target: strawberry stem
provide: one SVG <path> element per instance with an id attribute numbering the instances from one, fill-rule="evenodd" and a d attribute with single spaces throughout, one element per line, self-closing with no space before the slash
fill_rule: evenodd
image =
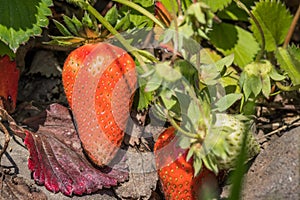
<path id="1" fill-rule="evenodd" d="M 286 92 L 298 90 L 300 87 L 300 85 L 290 86 L 285 86 L 280 82 L 276 82 L 276 86 L 281 90 Z"/>
<path id="2" fill-rule="evenodd" d="M 190 138 L 195 139 L 199 139 L 199 135 L 197 134 L 196 134 L 186 131 L 179 126 L 173 118 L 169 115 L 169 111 L 166 109 L 164 109 L 165 114 L 168 120 L 174 128 L 184 135 Z"/>

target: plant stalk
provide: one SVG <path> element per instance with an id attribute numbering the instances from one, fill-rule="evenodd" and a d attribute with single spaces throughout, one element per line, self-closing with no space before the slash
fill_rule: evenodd
<path id="1" fill-rule="evenodd" d="M 283 48 L 286 48 L 288 45 L 290 41 L 296 26 L 300 16 L 300 5 L 299 5 L 296 13 L 291 24 L 288 32 L 283 45 Z"/>
<path id="2" fill-rule="evenodd" d="M 167 118 L 173 127 L 181 133 L 187 137 L 194 139 L 197 139 L 197 134 L 194 134 L 186 131 L 182 129 L 170 115 L 169 116 L 168 110 L 164 109 L 165 110 L 165 114 L 167 117 Z"/>
<path id="3" fill-rule="evenodd" d="M 298 90 L 300 87 L 300 83 L 299 85 L 291 86 L 286 86 L 284 85 L 280 82 L 276 82 L 276 86 L 281 90 L 287 92 Z"/>

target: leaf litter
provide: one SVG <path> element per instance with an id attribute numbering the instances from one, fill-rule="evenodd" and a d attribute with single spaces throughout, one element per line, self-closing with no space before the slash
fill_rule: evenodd
<path id="1" fill-rule="evenodd" d="M 123 182 L 128 179 L 128 171 L 123 159 L 112 168 L 106 167 L 100 169 L 90 163 L 85 156 L 81 147 L 81 144 L 68 109 L 58 104 L 51 104 L 46 110 L 46 115 L 45 122 L 40 126 L 36 133 L 34 133 L 28 130 L 25 131 L 26 135 L 24 142 L 29 150 L 30 156 L 28 160 L 28 167 L 33 173 L 33 178 L 38 184 L 43 185 L 50 191 L 55 192 L 61 191 L 66 196 L 89 194 L 97 191 L 103 188 L 107 188 L 112 186 L 116 186 L 118 183 Z M 40 116 L 45 117 L 45 116 L 42 112 Z"/>

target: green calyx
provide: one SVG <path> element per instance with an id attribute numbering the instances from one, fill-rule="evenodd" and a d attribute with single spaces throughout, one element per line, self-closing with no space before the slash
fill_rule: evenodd
<path id="1" fill-rule="evenodd" d="M 244 71 L 247 75 L 252 76 L 264 76 L 268 75 L 271 71 L 273 67 L 272 68 L 272 64 L 267 60 L 263 60 L 265 61 L 258 62 L 254 62 L 249 64 L 245 66 Z"/>
<path id="2" fill-rule="evenodd" d="M 271 92 L 271 80 L 276 81 L 280 81 L 286 78 L 285 77 L 285 76 L 279 74 L 269 60 L 263 60 L 258 62 L 253 62 L 245 66 L 240 78 L 240 85 L 244 92 L 245 97 L 246 101 L 250 96 L 252 93 L 255 98 L 260 94 L 262 93 L 266 98 L 268 98 Z"/>

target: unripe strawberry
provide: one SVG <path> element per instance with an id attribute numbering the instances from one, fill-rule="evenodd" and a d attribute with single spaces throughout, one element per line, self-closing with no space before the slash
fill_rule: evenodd
<path id="1" fill-rule="evenodd" d="M 214 161 L 215 160 L 219 170 L 227 170 L 235 168 L 237 159 L 241 151 L 243 143 L 246 145 L 246 155 L 247 161 L 257 155 L 260 151 L 260 147 L 253 134 L 253 132 L 250 126 L 249 120 L 244 117 L 227 114 L 216 114 L 216 120 L 210 132 L 209 132 L 205 141 L 206 146 L 211 150 L 210 154 Z M 245 143 L 243 140 L 245 139 Z"/>

